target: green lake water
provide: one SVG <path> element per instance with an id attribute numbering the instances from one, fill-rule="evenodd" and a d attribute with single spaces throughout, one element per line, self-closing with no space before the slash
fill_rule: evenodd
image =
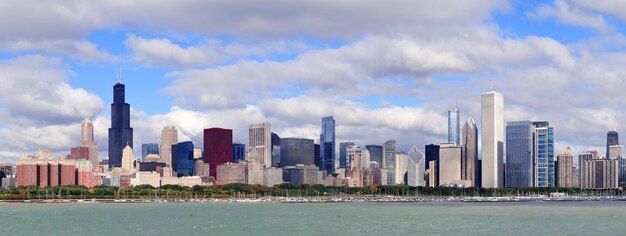
<path id="1" fill-rule="evenodd" d="M 534 203 L 331 203 L 324 204 L 229 203 L 111 204 L 102 203 L 90 204 L 16 204 L 0 203 L 0 235 L 626 235 L 626 202 L 573 202 L 559 203 L 538 202 Z"/>

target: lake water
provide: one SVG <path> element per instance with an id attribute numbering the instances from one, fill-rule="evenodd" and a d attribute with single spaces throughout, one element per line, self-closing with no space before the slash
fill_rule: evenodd
<path id="1" fill-rule="evenodd" d="M 0 235 L 626 235 L 626 202 L 589 202 L 559 203 L 538 202 L 534 203 L 338 203 L 322 204 L 238 203 L 130 204 L 14 204 L 0 203 Z"/>

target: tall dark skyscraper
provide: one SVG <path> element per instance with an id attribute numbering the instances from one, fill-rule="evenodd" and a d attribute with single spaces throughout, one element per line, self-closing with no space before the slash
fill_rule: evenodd
<path id="1" fill-rule="evenodd" d="M 122 151 L 127 145 L 133 148 L 133 128 L 130 127 L 130 105 L 125 102 L 125 85 L 121 83 L 121 78 L 118 74 L 118 79 L 114 87 L 113 95 L 114 99 L 111 105 L 111 127 L 109 130 L 109 143 L 108 150 L 109 158 L 109 168 L 117 167 L 121 167 L 122 159 Z"/>
<path id="2" fill-rule="evenodd" d="M 217 172 L 217 166 L 224 163 L 233 161 L 233 144 L 232 139 L 233 133 L 231 129 L 216 128 L 204 129 L 204 162 L 210 164 L 210 176 L 216 177 Z"/>
<path id="3" fill-rule="evenodd" d="M 613 145 L 619 145 L 619 143 L 618 134 L 616 130 L 612 130 L 607 133 L 606 153 L 606 155 L 607 159 L 609 156 L 609 147 Z"/>
<path id="4" fill-rule="evenodd" d="M 335 171 L 336 154 L 335 153 L 335 122 L 334 117 L 331 116 L 327 117 L 322 117 L 322 131 L 320 137 L 320 143 L 321 147 L 320 152 L 321 157 L 320 159 L 321 163 L 320 170 L 326 170 L 328 174 L 334 173 Z"/>
<path id="5" fill-rule="evenodd" d="M 429 169 L 429 162 L 432 161 L 439 161 L 440 147 L 439 145 L 431 144 L 427 145 L 425 145 L 425 154 L 426 160 L 425 165 L 425 169 Z M 438 173 L 439 173 L 438 169 L 437 172 Z"/>

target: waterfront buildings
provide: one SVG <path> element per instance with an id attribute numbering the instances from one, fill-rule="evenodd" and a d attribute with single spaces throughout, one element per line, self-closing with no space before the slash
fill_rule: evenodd
<path id="1" fill-rule="evenodd" d="M 89 160 L 89 148 L 87 147 L 80 146 L 78 147 L 71 148 L 70 155 L 72 159 L 77 160 Z"/>
<path id="2" fill-rule="evenodd" d="M 122 154 L 124 147 L 128 146 L 133 147 L 133 129 L 130 125 L 130 105 L 125 102 L 125 86 L 121 80 L 121 75 L 118 74 L 118 78 L 116 84 L 114 85 L 113 102 L 111 105 L 111 126 L 108 132 L 109 143 L 108 147 L 109 151 L 108 153 L 109 157 L 109 168 L 121 167 L 122 163 Z"/>
<path id="3" fill-rule="evenodd" d="M 260 163 L 263 165 L 268 167 L 272 165 L 272 142 L 271 123 L 260 123 L 258 124 L 253 124 L 249 126 L 249 143 L 248 141 L 249 148 L 253 148 L 257 149 L 260 155 Z"/>
<path id="4" fill-rule="evenodd" d="M 194 161 L 193 176 L 206 177 L 212 176 L 210 174 L 210 165 L 209 163 L 205 163 L 204 161 L 200 159 L 197 159 Z"/>
<path id="5" fill-rule="evenodd" d="M 481 130 L 482 164 L 482 187 L 489 188 L 503 187 L 504 178 L 502 169 L 503 167 L 504 143 L 504 119 L 503 115 L 504 103 L 503 94 L 494 91 L 481 94 Z"/>
<path id="6" fill-rule="evenodd" d="M 336 139 L 335 134 L 335 122 L 334 117 L 330 116 L 328 117 L 323 117 L 321 123 L 320 148 L 320 170 L 326 171 L 326 173 L 335 173 L 335 163 L 336 161 L 335 144 Z"/>
<path id="7" fill-rule="evenodd" d="M 216 167 L 216 177 L 218 185 L 222 185 L 234 183 L 246 183 L 247 178 L 246 173 L 246 168 L 247 168 L 246 164 L 242 162 L 240 163 L 235 163 L 228 162 L 220 164 Z"/>
<path id="8" fill-rule="evenodd" d="M 381 170 L 382 169 L 386 170 L 387 174 L 387 185 L 393 185 L 396 183 L 395 176 L 395 172 L 396 141 L 394 140 L 389 140 L 384 143 L 383 148 L 383 161 L 381 166 Z"/>
<path id="9" fill-rule="evenodd" d="M 160 155 L 160 148 L 158 143 L 145 143 L 147 144 L 142 144 L 142 156 L 141 160 L 144 161 L 146 157 L 147 156 L 151 154 Z"/>
<path id="10" fill-rule="evenodd" d="M 462 170 L 461 170 L 463 179 L 471 181 L 471 186 L 479 187 L 477 180 L 478 180 L 481 174 L 480 169 L 478 166 L 478 130 L 475 121 L 470 117 L 463 127 L 462 134 L 463 147 L 462 166 Z"/>
<path id="11" fill-rule="evenodd" d="M 217 178 L 217 166 L 228 162 L 232 162 L 233 156 L 232 130 L 228 129 L 216 128 L 204 129 L 204 162 L 210 164 L 210 173 L 212 177 Z"/>
<path id="12" fill-rule="evenodd" d="M 178 143 L 178 132 L 176 127 L 172 126 L 165 126 L 162 130 L 161 135 L 161 139 L 160 156 L 166 164 L 167 166 L 171 167 L 173 162 L 172 157 L 172 145 L 174 145 Z"/>
<path id="13" fill-rule="evenodd" d="M 440 145 L 430 144 L 429 145 L 425 145 L 425 158 L 426 167 L 424 168 L 428 169 L 432 168 L 430 165 L 431 161 L 437 161 L 439 160 L 440 150 Z"/>
<path id="14" fill-rule="evenodd" d="M 315 164 L 315 153 L 314 140 L 310 139 L 298 138 L 282 138 L 280 146 L 280 159 L 281 157 L 280 164 L 282 166 L 294 166 L 298 164 L 312 165 Z"/>
<path id="15" fill-rule="evenodd" d="M 408 169 L 408 162 L 409 157 L 407 153 L 403 152 L 398 152 L 396 153 L 395 166 L 395 184 L 406 184 L 405 179 Z"/>
<path id="16" fill-rule="evenodd" d="M 414 145 L 408 153 L 407 168 L 407 180 L 406 184 L 409 186 L 425 186 L 425 155 Z"/>
<path id="17" fill-rule="evenodd" d="M 270 187 L 283 183 L 283 170 L 279 168 L 271 167 L 267 168 L 264 168 L 263 177 L 263 185 Z"/>
<path id="18" fill-rule="evenodd" d="M 460 114 L 459 109 L 460 108 L 456 107 L 451 110 L 448 111 L 448 143 L 454 143 L 457 145 L 461 145 L 460 140 Z"/>
<path id="19" fill-rule="evenodd" d="M 618 188 L 618 159 L 608 159 L 601 157 L 594 159 L 588 160 L 584 160 L 582 164 L 584 173 L 583 175 L 585 179 L 583 181 L 584 185 L 581 187 L 584 189 L 614 189 Z"/>
<path id="20" fill-rule="evenodd" d="M 571 147 L 567 147 L 565 151 L 557 156 L 557 171 L 558 175 L 557 180 L 557 187 L 575 187 L 574 182 L 574 176 L 573 155 Z"/>

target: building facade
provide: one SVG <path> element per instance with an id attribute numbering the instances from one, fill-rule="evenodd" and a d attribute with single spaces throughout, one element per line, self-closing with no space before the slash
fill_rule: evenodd
<path id="1" fill-rule="evenodd" d="M 462 175 L 463 179 L 471 181 L 471 186 L 480 187 L 477 181 L 481 173 L 478 167 L 478 130 L 475 122 L 472 118 L 468 118 L 468 121 L 464 124 L 462 132 L 463 149 L 462 164 Z"/>
<path id="2" fill-rule="evenodd" d="M 506 162 L 507 166 L 505 175 L 506 181 L 506 187 L 516 187 L 525 188 L 534 186 L 534 178 L 535 154 L 535 127 L 531 121 L 514 121 L 512 122 L 508 122 L 506 128 Z"/>
<path id="3" fill-rule="evenodd" d="M 244 144 L 237 143 L 233 143 L 232 148 L 233 146 L 233 158 L 232 162 L 235 163 L 245 160 L 246 154 L 246 145 Z"/>
<path id="4" fill-rule="evenodd" d="M 232 130 L 228 129 L 216 128 L 204 129 L 204 162 L 210 164 L 210 172 L 212 177 L 217 178 L 217 167 L 222 164 L 233 161 L 233 151 L 232 134 Z"/>
<path id="5" fill-rule="evenodd" d="M 376 162 L 378 166 L 381 166 L 382 165 L 383 155 L 383 149 L 382 145 L 367 145 L 365 146 L 369 153 L 370 157 L 370 161 Z"/>
<path id="6" fill-rule="evenodd" d="M 533 122 L 535 129 L 535 187 L 555 187 L 555 176 L 554 141 L 554 131 L 553 127 L 550 127 L 548 121 L 541 121 L 537 122 Z"/>
<path id="7" fill-rule="evenodd" d="M 176 171 L 176 177 L 193 176 L 194 172 L 195 163 L 194 154 L 194 146 L 191 140 L 190 141 L 182 142 L 175 144 L 172 148 L 172 159 L 173 163 L 172 168 L 175 173 Z"/>
<path id="8" fill-rule="evenodd" d="M 481 94 L 481 125 L 482 171 L 482 187 L 489 188 L 494 188 L 503 187 L 504 180 L 503 176 L 504 174 L 502 170 L 503 166 L 504 144 L 504 118 L 503 114 L 504 106 L 503 94 L 493 91 Z"/>
<path id="9" fill-rule="evenodd" d="M 451 110 L 448 111 L 448 143 L 454 143 L 457 145 L 461 145 L 460 140 L 461 131 L 460 128 L 460 114 L 459 109 L 460 108 L 456 107 Z"/>
<path id="10" fill-rule="evenodd" d="M 260 123 L 258 124 L 253 124 L 249 126 L 249 143 L 248 141 L 249 148 L 254 148 L 258 150 L 260 154 L 260 163 L 263 165 L 268 167 L 271 166 L 272 160 L 272 142 L 271 123 Z"/>
<path id="11" fill-rule="evenodd" d="M 336 157 L 335 148 L 336 141 L 335 132 L 335 122 L 334 117 L 330 116 L 328 117 L 323 117 L 321 123 L 320 148 L 320 170 L 324 170 L 328 173 L 335 173 L 335 168 Z"/>
<path id="12" fill-rule="evenodd" d="M 405 183 L 409 186 L 425 186 L 425 155 L 414 145 L 408 153 L 407 170 L 407 183 Z"/>
<path id="13" fill-rule="evenodd" d="M 557 180 L 557 187 L 564 187 L 568 188 L 575 187 L 574 183 L 573 164 L 573 154 L 571 148 L 567 147 L 565 151 L 557 156 L 557 170 L 558 175 Z"/>
<path id="14" fill-rule="evenodd" d="M 381 166 L 381 168 L 386 170 L 387 172 L 387 185 L 393 185 L 396 183 L 395 174 L 395 167 L 396 145 L 396 141 L 394 140 L 389 140 L 384 143 L 383 148 L 383 162 Z"/>
<path id="15" fill-rule="evenodd" d="M 615 145 L 619 145 L 619 136 L 617 131 L 616 130 L 612 130 L 607 133 L 606 150 L 606 157 L 610 157 L 609 152 L 609 147 Z"/>
<path id="16" fill-rule="evenodd" d="M 347 169 L 346 168 L 346 151 L 347 147 L 355 145 L 355 143 L 353 142 L 343 142 L 339 143 L 339 168 Z"/>
<path id="17" fill-rule="evenodd" d="M 162 129 L 161 136 L 160 157 L 165 162 L 167 166 L 171 167 L 173 162 L 172 157 L 172 146 L 178 143 L 178 132 L 176 127 L 172 126 L 166 126 Z"/>
<path id="18" fill-rule="evenodd" d="M 310 139 L 298 138 L 281 138 L 280 153 L 280 166 L 294 166 L 298 164 L 311 165 L 315 165 L 314 148 L 314 140 Z"/>
<path id="19" fill-rule="evenodd" d="M 160 155 L 160 148 L 158 143 L 149 143 L 145 144 L 142 144 L 142 156 L 141 160 L 144 161 L 145 161 L 146 156 L 150 155 L 151 154 Z"/>

